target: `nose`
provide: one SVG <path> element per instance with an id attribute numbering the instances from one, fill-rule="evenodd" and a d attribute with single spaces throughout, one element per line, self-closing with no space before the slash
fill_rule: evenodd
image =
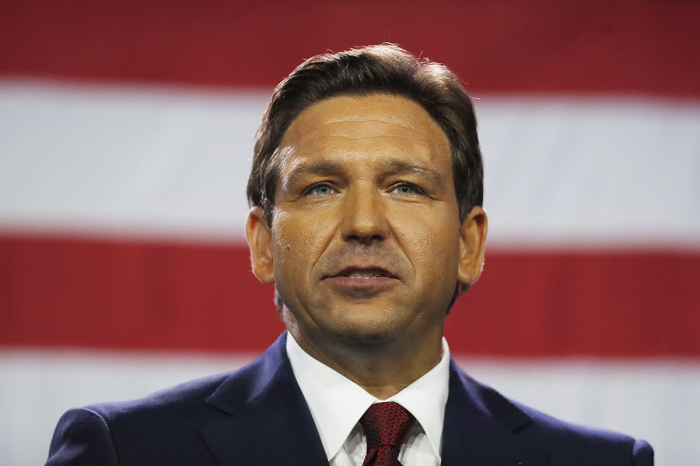
<path id="1" fill-rule="evenodd" d="M 387 239 L 388 233 L 388 224 L 385 210 L 385 206 L 380 193 L 371 187 L 364 187 L 349 191 L 342 205 L 342 233 L 344 241 L 355 241 L 366 244 Z"/>

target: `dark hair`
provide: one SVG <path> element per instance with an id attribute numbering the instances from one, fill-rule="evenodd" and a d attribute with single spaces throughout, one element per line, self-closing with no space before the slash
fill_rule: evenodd
<path id="1" fill-rule="evenodd" d="M 252 168 L 247 187 L 249 205 L 262 207 L 268 224 L 272 226 L 275 190 L 279 172 L 278 159 L 275 155 L 284 135 L 294 119 L 305 109 L 322 100 L 339 95 L 363 95 L 382 93 L 404 96 L 420 104 L 441 127 L 450 142 L 453 178 L 459 210 L 460 220 L 464 220 L 473 206 L 483 204 L 483 171 L 474 111 L 471 99 L 456 77 L 446 66 L 416 57 L 394 44 L 383 44 L 352 49 L 338 53 L 321 54 L 306 60 L 275 88 L 256 138 Z"/>

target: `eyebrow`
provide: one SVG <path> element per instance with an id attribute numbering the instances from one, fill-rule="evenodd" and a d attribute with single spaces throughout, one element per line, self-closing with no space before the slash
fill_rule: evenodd
<path id="1" fill-rule="evenodd" d="M 421 164 L 403 160 L 397 160 L 395 159 L 386 161 L 381 163 L 383 171 L 390 173 L 403 174 L 410 174 L 419 175 L 427 179 L 429 182 L 438 184 L 443 182 L 444 180 L 442 175 L 433 169 Z"/>
<path id="2" fill-rule="evenodd" d="M 284 183 L 284 185 L 293 185 L 299 180 L 311 175 L 325 175 L 334 173 L 338 173 L 342 171 L 342 164 L 332 161 L 319 161 L 311 163 L 300 163 L 295 167 L 294 167 Z"/>
<path id="3" fill-rule="evenodd" d="M 411 174 L 423 177 L 430 183 L 439 184 L 443 182 L 444 178 L 441 174 L 434 170 L 421 164 L 413 162 L 394 159 L 380 162 L 380 169 L 382 173 L 399 174 Z M 300 163 L 293 169 L 286 180 L 285 185 L 292 185 L 307 176 L 336 174 L 343 172 L 343 164 L 336 161 L 328 161 L 327 160 L 308 163 Z"/>

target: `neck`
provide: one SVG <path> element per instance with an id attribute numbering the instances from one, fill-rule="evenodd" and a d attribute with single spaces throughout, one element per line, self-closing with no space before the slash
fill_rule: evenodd
<path id="1" fill-rule="evenodd" d="M 354 382 L 379 400 L 384 400 L 392 397 L 436 366 L 442 358 L 442 332 L 429 338 L 424 338 L 418 341 L 414 338 L 404 341 L 390 340 L 379 342 L 367 342 L 339 339 L 310 339 L 297 329 L 290 326 L 289 331 L 303 350 L 316 359 Z"/>

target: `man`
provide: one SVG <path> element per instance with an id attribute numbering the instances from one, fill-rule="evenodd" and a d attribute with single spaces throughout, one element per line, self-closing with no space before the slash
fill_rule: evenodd
<path id="1" fill-rule="evenodd" d="M 417 59 L 394 45 L 381 45 L 313 57 L 298 67 L 274 92 L 258 134 L 248 192 L 251 209 L 246 228 L 254 274 L 263 282 L 275 284 L 279 313 L 288 330 L 255 362 L 239 371 L 192 382 L 135 401 L 92 406 L 67 412 L 56 429 L 47 464 L 96 465 L 421 465 L 652 465 L 654 452 L 646 442 L 621 435 L 567 424 L 511 401 L 468 377 L 452 362 L 443 334 L 446 315 L 457 297 L 480 277 L 488 219 L 482 207 L 482 167 L 473 109 L 469 96 L 446 67 Z"/>

